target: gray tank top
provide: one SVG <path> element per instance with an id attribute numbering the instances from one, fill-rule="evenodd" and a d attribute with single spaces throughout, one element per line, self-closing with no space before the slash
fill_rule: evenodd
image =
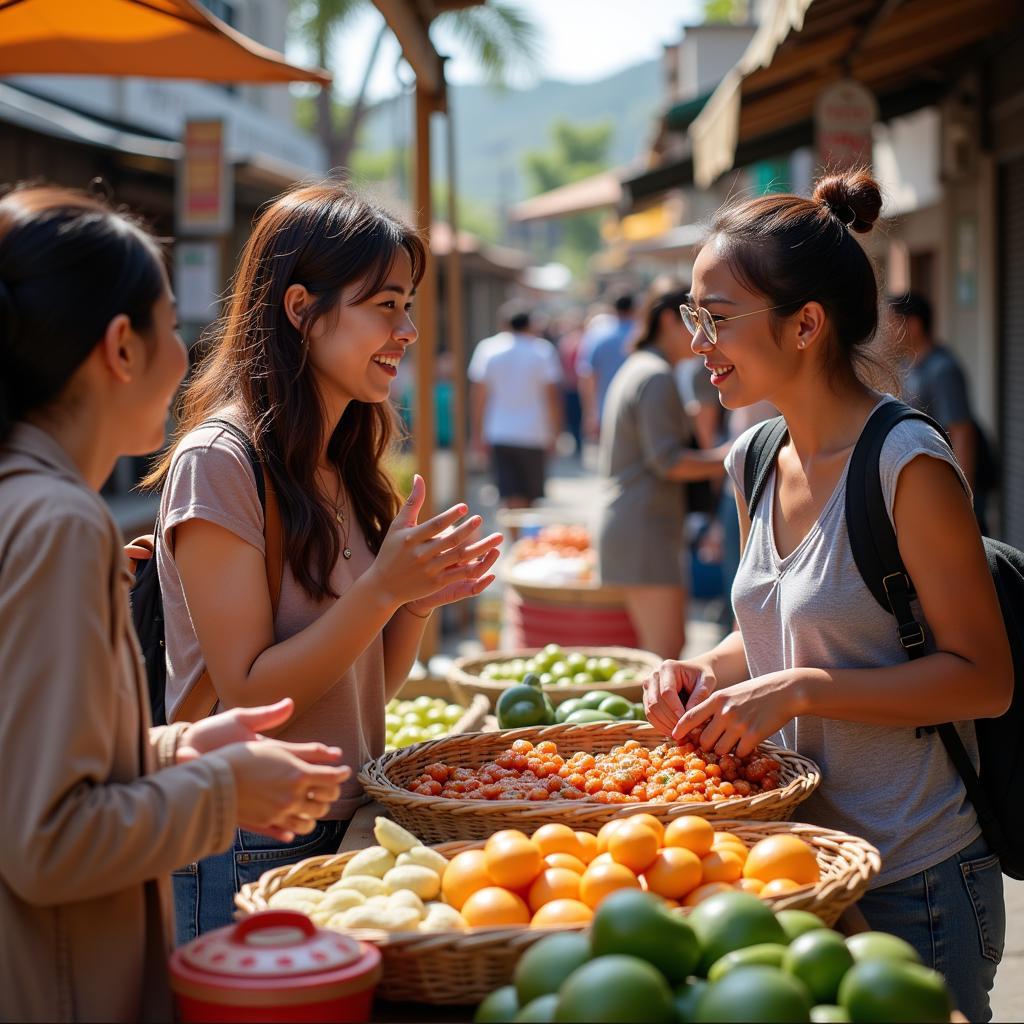
<path id="1" fill-rule="evenodd" d="M 822 768 L 822 786 L 794 812 L 796 819 L 862 836 L 880 848 L 883 869 L 871 887 L 894 882 L 931 867 L 968 845 L 979 833 L 975 812 L 937 733 L 923 733 L 918 739 L 913 728 L 884 726 L 806 716 L 791 721 L 775 739 L 813 759 Z M 789 556 L 780 559 L 774 541 L 773 511 L 776 473 L 773 469 L 757 508 L 732 590 L 735 613 L 741 629 L 751 677 L 796 667 L 833 668 L 873 668 L 903 663 L 907 658 L 897 639 L 893 617 L 881 609 L 862 580 L 852 556 L 845 519 L 846 469 L 816 523 Z M 934 429 L 919 420 L 900 422 L 888 436 L 880 456 L 881 481 L 890 521 L 900 470 L 922 453 L 949 463 L 964 480 L 950 448 Z M 744 461 L 755 427 L 740 435 L 725 462 L 738 493 L 743 493 Z M 978 761 L 975 727 L 969 722 L 956 725 L 974 763 Z M 920 605 L 915 602 L 915 615 L 921 620 Z"/>

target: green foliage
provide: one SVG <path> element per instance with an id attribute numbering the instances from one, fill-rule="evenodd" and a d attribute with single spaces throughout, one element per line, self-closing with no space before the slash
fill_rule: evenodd
<path id="1" fill-rule="evenodd" d="M 524 166 L 532 195 L 592 176 L 607 167 L 607 155 L 615 126 L 609 119 L 587 124 L 574 124 L 560 118 L 551 128 L 553 144 L 548 150 L 527 152 L 524 158 Z"/>
<path id="2" fill-rule="evenodd" d="M 747 0 L 704 0 L 704 23 L 743 23 L 747 18 Z"/>

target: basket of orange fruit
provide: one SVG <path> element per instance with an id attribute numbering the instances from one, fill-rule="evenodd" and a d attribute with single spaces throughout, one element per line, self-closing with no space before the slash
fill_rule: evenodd
<path id="1" fill-rule="evenodd" d="M 550 931 L 588 928 L 595 912 L 611 894 L 623 889 L 646 890 L 682 914 L 719 892 L 740 890 L 755 894 L 776 910 L 797 909 L 811 912 L 829 925 L 857 898 L 879 869 L 878 851 L 864 841 L 834 830 L 781 822 L 726 822 L 721 829 L 696 816 L 677 817 L 666 825 L 652 815 L 640 813 L 608 823 L 596 835 L 558 823 L 544 824 L 530 834 L 506 829 L 484 841 L 447 843 L 427 848 L 402 827 L 378 818 L 377 835 L 386 846 L 332 856 L 311 858 L 294 866 L 272 869 L 235 897 L 242 914 L 283 906 L 305 912 L 317 923 L 379 946 L 383 960 L 383 976 L 378 993 L 384 999 L 449 1004 L 474 1002 L 508 981 L 522 952 Z M 421 896 L 408 893 L 406 884 L 416 885 Z"/>
<path id="2" fill-rule="evenodd" d="M 679 815 L 698 815 L 714 820 L 748 818 L 765 821 L 785 819 L 820 784 L 821 774 L 814 761 L 766 742 L 745 758 L 702 751 L 694 738 L 669 742 L 648 723 L 617 722 L 527 728 L 442 738 L 389 753 L 363 766 L 358 778 L 369 796 L 384 805 L 396 821 L 432 842 L 484 838 L 497 831 L 510 828 L 531 829 L 546 822 L 559 822 L 593 832 L 628 809 L 645 810 L 665 822 Z"/>

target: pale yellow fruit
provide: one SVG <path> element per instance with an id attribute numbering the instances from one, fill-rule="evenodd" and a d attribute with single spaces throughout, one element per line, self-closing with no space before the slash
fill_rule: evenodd
<path id="1" fill-rule="evenodd" d="M 421 840 L 389 818 L 380 816 L 375 819 L 374 834 L 379 843 L 389 851 L 396 856 L 422 844 Z"/>
<path id="2" fill-rule="evenodd" d="M 395 855 L 382 846 L 373 846 L 359 851 L 347 862 L 342 872 L 343 878 L 355 875 L 366 875 L 383 878 L 385 874 L 395 866 Z"/>

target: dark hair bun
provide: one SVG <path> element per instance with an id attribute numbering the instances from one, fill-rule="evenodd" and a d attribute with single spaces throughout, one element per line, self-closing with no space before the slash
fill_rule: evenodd
<path id="1" fill-rule="evenodd" d="M 879 215 L 882 204 L 881 192 L 877 183 L 866 171 L 855 171 L 842 174 L 829 175 L 819 180 L 812 197 L 813 201 L 827 208 L 829 212 L 852 230 L 861 233 L 869 232 Z"/>

